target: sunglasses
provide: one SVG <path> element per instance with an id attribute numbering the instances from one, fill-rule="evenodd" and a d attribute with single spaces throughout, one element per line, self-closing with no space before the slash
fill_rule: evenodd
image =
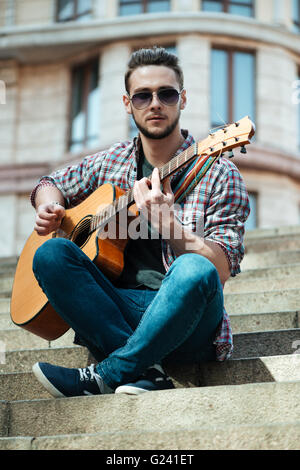
<path id="1" fill-rule="evenodd" d="M 139 92 L 135 94 L 131 97 L 129 97 L 133 105 L 137 109 L 143 109 L 149 106 L 152 101 L 154 93 L 156 94 L 160 102 L 165 105 L 169 106 L 173 106 L 177 104 L 179 100 L 179 97 L 182 91 L 182 89 L 179 93 L 176 89 L 170 88 L 165 88 L 167 89 L 162 89 L 157 92 L 153 92 L 147 91 L 143 92 Z"/>

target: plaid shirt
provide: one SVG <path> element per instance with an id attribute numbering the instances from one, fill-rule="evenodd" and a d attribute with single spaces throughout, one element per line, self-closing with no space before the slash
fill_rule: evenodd
<path id="1" fill-rule="evenodd" d="M 244 254 L 243 240 L 244 230 L 244 224 L 250 212 L 247 190 L 239 171 L 231 161 L 221 157 L 218 162 L 214 164 L 194 189 L 189 193 L 176 211 L 176 217 L 186 226 L 198 233 L 200 222 L 203 237 L 218 244 L 227 256 L 232 277 L 240 272 L 240 263 Z M 42 177 L 39 184 L 35 187 L 31 195 L 31 201 L 34 206 L 35 194 L 41 183 L 52 183 L 62 192 L 67 208 L 75 206 L 81 202 L 100 186 L 108 182 L 121 188 L 126 191 L 132 188 L 136 179 L 140 145 L 140 140 L 136 138 L 132 141 L 117 143 L 109 149 L 84 158 L 81 163 L 53 173 L 49 176 Z M 216 347 L 216 360 L 223 361 L 231 356 L 233 349 L 233 340 L 229 317 L 224 307 L 223 320 L 218 329 L 214 343 Z M 162 240 L 162 257 L 166 272 L 176 257 L 168 241 Z M 186 131 L 182 131 L 186 139 L 178 150 L 176 156 L 194 143 L 193 137 Z M 172 175 L 170 180 L 173 188 L 186 170 L 186 167 L 178 170 Z"/>

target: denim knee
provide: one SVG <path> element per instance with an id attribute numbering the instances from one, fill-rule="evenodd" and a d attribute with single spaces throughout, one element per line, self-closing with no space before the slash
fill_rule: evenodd
<path id="1" fill-rule="evenodd" d="M 71 248 L 72 242 L 68 240 L 58 238 L 54 238 L 46 241 L 38 248 L 34 256 L 33 261 L 33 272 L 36 274 L 49 270 L 55 266 L 56 269 L 63 257 L 65 252 Z"/>
<path id="2" fill-rule="evenodd" d="M 221 287 L 219 275 L 215 265 L 204 256 L 194 253 L 187 253 L 176 258 L 169 271 L 168 276 L 173 274 L 180 279 L 180 285 L 187 283 L 190 289 L 194 287 L 199 287 L 200 284 L 207 285 L 216 290 Z"/>

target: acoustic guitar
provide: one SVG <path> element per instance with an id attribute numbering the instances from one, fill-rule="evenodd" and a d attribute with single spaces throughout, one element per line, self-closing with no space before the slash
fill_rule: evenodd
<path id="1" fill-rule="evenodd" d="M 46 236 L 40 236 L 34 231 L 28 239 L 19 258 L 14 279 L 11 302 L 11 319 L 17 325 L 47 340 L 52 341 L 63 335 L 70 328 L 55 311 L 39 286 L 32 271 L 32 264 L 35 251 L 48 239 L 56 237 L 64 237 L 75 243 L 101 270 L 112 281 L 120 275 L 124 266 L 124 250 L 128 241 L 128 236 L 117 237 L 121 229 L 124 234 L 124 229 L 119 222 L 121 211 L 127 210 L 127 224 L 139 215 L 134 202 L 132 189 L 127 192 L 108 183 L 101 186 L 81 203 L 75 207 L 67 210 L 59 230 Z M 161 181 L 197 157 L 202 158 L 213 156 L 218 158 L 226 152 L 238 147 L 242 147 L 241 152 L 246 153 L 245 145 L 249 144 L 251 139 L 255 132 L 255 127 L 250 118 L 246 117 L 211 134 L 206 139 L 190 147 L 159 169 Z M 104 236 L 107 225 L 114 219 L 118 228 L 114 237 Z"/>

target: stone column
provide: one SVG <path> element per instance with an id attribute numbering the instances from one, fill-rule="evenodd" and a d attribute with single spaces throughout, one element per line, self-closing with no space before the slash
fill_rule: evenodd
<path id="1" fill-rule="evenodd" d="M 274 4 L 273 20 L 273 24 L 279 25 L 287 28 L 290 29 L 292 28 L 292 0 L 287 1 L 277 0 L 273 0 Z"/>
<path id="2" fill-rule="evenodd" d="M 297 107 L 293 101 L 293 85 L 297 79 L 297 67 L 292 57 L 286 52 L 280 48 L 264 46 L 257 50 L 257 56 L 257 110 L 256 115 L 257 131 L 256 138 L 259 143 L 274 148 L 281 149 L 286 152 L 290 152 L 294 153 L 298 152 L 297 111 Z"/>
<path id="3" fill-rule="evenodd" d="M 181 65 L 183 69 L 185 81 L 184 86 L 187 91 L 187 104 L 186 108 L 182 113 L 182 126 L 188 129 L 195 139 L 205 137 L 208 133 L 210 126 L 210 44 L 209 40 L 195 35 L 190 35 L 179 38 L 177 44 L 177 50 Z"/>
<path id="4" fill-rule="evenodd" d="M 16 62 L 12 60 L 13 61 L 4 61 L 0 62 L 0 74 L 2 97 L 0 107 L 0 144 L 1 148 L 0 157 L 0 164 L 12 164 L 15 160 L 16 129 L 18 98 L 18 66 Z"/>
<path id="5" fill-rule="evenodd" d="M 124 76 L 131 51 L 130 47 L 126 44 L 118 43 L 104 49 L 102 55 L 100 63 L 100 91 L 101 89 L 100 108 L 101 117 L 100 142 L 101 148 L 108 146 L 116 142 L 128 139 L 128 116 L 124 108 L 122 97 L 125 91 L 124 82 Z"/>
<path id="6" fill-rule="evenodd" d="M 171 0 L 171 11 L 186 12 L 192 12 L 190 11 L 199 12 L 200 10 L 200 0 Z"/>
<path id="7" fill-rule="evenodd" d="M 51 64 L 25 65 L 21 68 L 20 76 L 19 93 L 19 107 L 18 114 L 16 161 L 23 164 L 42 162 L 47 161 L 53 163 L 60 161 L 66 149 L 66 138 L 69 124 L 68 119 L 69 77 L 69 71 L 68 66 L 58 63 Z"/>
<path id="8" fill-rule="evenodd" d="M 93 11 L 94 9 L 94 18 L 103 19 L 107 19 L 116 17 L 118 13 L 118 0 L 94 0 Z"/>
<path id="9" fill-rule="evenodd" d="M 16 209 L 17 201 L 17 196 L 12 194 L 4 195 L 0 194 L 0 222 L 1 226 L 0 235 L 0 257 L 13 256 L 16 252 L 16 225 L 17 221 L 16 219 L 17 213 Z"/>
<path id="10" fill-rule="evenodd" d="M 256 0 L 255 3 L 255 18 L 259 21 L 265 23 L 270 23 L 270 24 L 274 22 L 274 13 L 275 5 L 274 5 L 277 0 L 266 0 L 262 1 L 260 0 Z M 280 3 L 283 0 L 279 0 Z"/>

